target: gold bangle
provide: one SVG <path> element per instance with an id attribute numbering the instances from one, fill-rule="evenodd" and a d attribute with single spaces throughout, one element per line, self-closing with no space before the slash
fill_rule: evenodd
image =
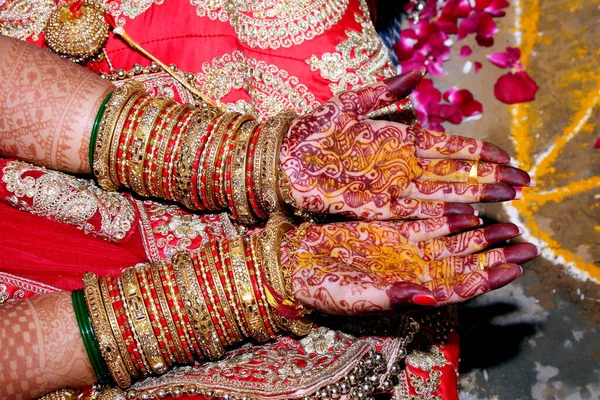
<path id="1" fill-rule="evenodd" d="M 267 121 L 261 132 L 261 136 L 263 136 L 262 148 L 258 149 L 262 152 L 260 180 L 261 178 L 261 186 L 260 199 L 265 212 L 268 214 L 280 213 L 289 214 L 290 210 L 283 198 L 279 186 L 279 155 L 284 136 L 292 121 L 297 115 L 290 111 L 285 111 Z"/>
<path id="2" fill-rule="evenodd" d="M 235 299 L 231 281 L 223 271 L 223 276 L 225 283 L 225 288 L 230 299 L 229 305 L 230 305 L 234 315 L 237 322 L 237 325 L 243 337 L 249 337 L 249 333 L 244 324 L 241 310 L 237 306 Z M 223 270 L 224 272 L 226 268 L 225 256 L 225 252 L 224 247 L 222 242 L 219 242 L 219 253 Z"/>
<path id="3" fill-rule="evenodd" d="M 257 283 L 262 297 L 261 301 L 266 313 L 267 319 L 273 331 L 268 333 L 275 339 L 275 335 L 280 332 L 279 325 L 275 322 L 276 318 L 272 311 L 274 311 L 268 303 L 265 288 L 263 281 L 263 275 L 261 272 L 263 269 L 264 261 L 261 257 L 262 254 L 257 251 L 258 245 L 259 235 L 250 235 L 248 239 L 253 261 L 255 275 L 257 278 Z"/>
<path id="4" fill-rule="evenodd" d="M 256 121 L 252 120 L 245 123 L 240 127 L 239 132 L 234 142 L 230 174 L 232 203 L 235 209 L 234 214 L 241 223 L 248 225 L 253 225 L 259 221 L 252 212 L 249 204 L 246 181 L 246 169 L 249 143 L 253 133 L 257 125 Z"/>
<path id="5" fill-rule="evenodd" d="M 127 346 L 124 340 L 112 305 L 112 301 L 109 290 L 106 277 L 104 277 L 99 280 L 100 289 L 109 323 L 110 326 L 117 344 L 118 349 L 122 358 L 123 362 L 129 373 L 133 378 L 137 378 L 139 376 L 139 372 L 136 367 L 135 367 L 127 349 Z"/>
<path id="6" fill-rule="evenodd" d="M 162 260 L 159 266 L 160 270 L 162 270 L 162 275 L 165 277 L 163 281 L 163 287 L 168 287 L 168 295 L 166 289 L 165 292 L 168 300 L 170 298 L 173 305 L 172 310 L 177 316 L 177 322 L 174 318 L 174 325 L 182 332 L 182 336 L 178 334 L 182 343 L 182 347 L 189 363 L 193 363 L 195 361 L 193 357 L 192 350 L 194 350 L 191 328 L 184 323 L 186 311 L 179 304 L 178 298 L 181 298 L 181 291 L 176 292 L 175 288 L 176 282 L 171 278 L 171 274 L 169 270 L 172 266 L 168 260 Z M 205 356 L 197 351 L 196 353 L 199 359 L 203 359 Z M 184 347 L 183 339 L 188 345 Z"/>
<path id="7" fill-rule="evenodd" d="M 93 172 L 97 179 L 99 186 L 106 190 L 116 190 L 119 186 L 118 181 L 113 181 L 110 176 L 109 160 L 110 156 L 112 138 L 114 135 L 114 126 L 125 104 L 133 94 L 142 90 L 140 84 L 126 84 L 116 89 L 107 105 L 99 126 L 97 138 L 94 151 L 94 157 Z"/>
<path id="8" fill-rule="evenodd" d="M 135 130 L 132 141 L 130 158 L 129 162 L 130 166 L 130 175 L 129 180 L 132 190 L 138 194 L 144 196 L 149 196 L 144 180 L 144 162 L 147 158 L 147 151 L 151 133 L 154 125 L 158 116 L 166 105 L 168 104 L 166 100 L 161 98 L 156 98 L 151 100 L 145 109 L 138 126 Z"/>
<path id="9" fill-rule="evenodd" d="M 209 243 L 204 245 L 203 252 L 206 256 L 207 265 L 206 266 L 209 270 L 214 282 L 214 289 L 216 292 L 220 302 L 221 308 L 224 313 L 229 326 L 231 327 L 230 331 L 237 342 L 243 341 L 243 337 L 237 325 L 234 317 L 231 312 L 231 309 L 225 293 L 225 289 L 222 284 L 219 273 L 217 269 L 215 260 L 213 256 L 211 247 Z M 230 344 L 234 344 L 234 342 L 230 342 Z"/>
<path id="10" fill-rule="evenodd" d="M 234 121 L 232 126 L 229 130 L 229 137 L 223 147 L 220 172 L 220 180 L 218 183 L 220 196 L 220 201 L 218 205 L 222 208 L 228 208 L 226 185 L 226 168 L 228 167 L 227 163 L 230 153 L 234 151 L 236 143 L 239 141 L 239 135 L 242 133 L 241 128 L 244 123 L 255 119 L 250 115 L 246 114 L 241 116 Z"/>
<path id="11" fill-rule="evenodd" d="M 469 171 L 468 179 L 468 183 L 477 183 L 478 181 L 478 170 L 479 160 L 477 160 L 473 162 Z"/>
<path id="12" fill-rule="evenodd" d="M 223 116 L 219 122 L 219 124 L 214 131 L 214 138 L 208 150 L 206 162 L 206 192 L 207 210 L 217 210 L 218 208 L 215 191 L 215 176 L 216 160 L 220 154 L 219 152 L 222 147 L 224 138 L 227 128 L 234 118 L 239 117 L 240 113 L 228 113 Z"/>
<path id="13" fill-rule="evenodd" d="M 169 348 L 165 333 L 160 323 L 160 316 L 158 312 L 158 309 L 152 295 L 152 290 L 156 291 L 154 285 L 150 285 L 148 278 L 148 272 L 149 268 L 147 264 L 143 264 L 136 269 L 139 284 L 146 289 L 142 294 L 145 298 L 145 304 L 147 300 L 147 308 L 151 325 L 158 343 L 159 343 L 159 350 L 161 351 L 163 358 L 167 363 L 169 367 L 176 362 L 174 355 Z M 165 347 L 160 346 L 161 341 Z M 152 321 L 152 316 L 154 317 L 154 321 Z"/>
<path id="14" fill-rule="evenodd" d="M 184 306 L 197 342 L 206 357 L 215 360 L 220 358 L 225 354 L 225 349 L 220 341 L 219 336 L 213 323 L 194 270 L 192 256 L 186 252 L 179 252 L 173 258 L 172 266 L 179 289 L 184 302 Z"/>
<path id="15" fill-rule="evenodd" d="M 295 228 L 282 214 L 276 214 L 271 217 L 263 231 L 259 233 L 261 246 L 258 247 L 262 253 L 262 258 L 264 261 L 264 269 L 272 287 L 286 299 L 295 300 L 292 293 L 286 287 L 283 269 L 280 260 L 280 251 L 282 238 L 285 233 Z M 277 318 L 281 329 L 290 331 L 295 334 L 301 336 L 308 334 L 312 328 L 312 321 L 306 317 L 294 320 L 289 320 L 278 315 Z M 294 302 L 301 315 L 311 312 L 295 301 Z"/>
<path id="16" fill-rule="evenodd" d="M 150 273 L 154 282 L 154 286 L 162 313 L 165 319 L 170 336 L 176 350 L 175 358 L 176 358 L 178 362 L 182 363 L 186 362 L 186 356 L 173 319 L 170 310 L 158 268 L 152 263 L 149 268 Z M 158 262 L 163 263 L 163 259 Z"/>
<path id="17" fill-rule="evenodd" d="M 141 90 L 132 95 L 132 96 L 124 106 L 120 115 L 114 126 L 114 135 L 113 133 L 110 149 L 110 155 L 109 168 L 111 179 L 120 186 L 122 185 L 119 178 L 119 172 L 117 167 L 118 159 L 118 151 L 124 149 L 124 144 L 121 144 L 121 137 L 128 133 L 124 131 L 124 127 L 127 120 L 135 105 L 142 97 L 147 96 L 146 92 Z"/>
<path id="18" fill-rule="evenodd" d="M 120 388 L 128 388 L 131 384 L 131 376 L 127 371 L 127 369 L 119 352 L 118 345 L 112 332 L 104 306 L 97 276 L 90 272 L 86 272 L 83 278 L 84 294 L 91 320 L 93 329 L 99 344 L 100 351 L 114 380 Z"/>
<path id="19" fill-rule="evenodd" d="M 133 107 L 127 119 L 130 123 L 124 133 L 124 140 L 122 143 L 122 151 L 120 160 L 121 162 L 121 170 L 117 171 L 117 175 L 120 179 L 122 185 L 131 188 L 131 165 L 130 161 L 131 151 L 139 122 L 142 117 L 147 106 L 153 100 L 147 93 Z"/>
<path id="20" fill-rule="evenodd" d="M 185 112 L 189 110 L 188 105 L 183 105 L 177 105 L 176 107 L 168 117 L 168 120 L 161 129 L 162 137 L 161 135 L 162 140 L 158 144 L 158 153 L 156 158 L 157 162 L 156 175 L 157 180 L 156 184 L 157 192 L 157 196 L 166 200 L 166 194 L 163 187 L 163 181 L 164 177 L 163 174 L 165 170 L 165 159 L 168 148 L 168 143 L 170 142 L 173 131 L 177 122 Z"/>
<path id="21" fill-rule="evenodd" d="M 242 236 L 238 236 L 229 240 L 229 250 L 233 275 L 238 297 L 242 306 L 242 313 L 247 322 L 250 336 L 259 342 L 263 342 L 270 339 L 260 313 L 260 310 L 255 298 L 251 280 L 245 256 L 245 248 Z"/>
<path id="22" fill-rule="evenodd" d="M 157 339 L 152 328 L 147 310 L 144 303 L 142 294 L 136 274 L 135 267 L 123 270 L 120 278 L 123 290 L 123 296 L 129 306 L 126 310 L 128 317 L 130 323 L 137 333 L 142 348 L 151 369 L 157 374 L 161 374 L 167 371 L 167 365 L 161 353 Z"/>
<path id="23" fill-rule="evenodd" d="M 197 111 L 191 108 L 190 111 L 184 119 L 179 121 L 172 132 L 173 135 L 177 130 L 177 134 L 171 152 L 171 157 L 169 167 L 167 173 L 167 186 L 169 193 L 167 199 L 178 202 L 181 202 L 180 195 L 174 186 L 175 183 L 173 177 L 176 168 L 177 166 L 178 154 L 183 141 L 184 134 L 188 126 L 195 117 L 196 119 Z"/>
<path id="24" fill-rule="evenodd" d="M 183 138 L 184 144 L 177 163 L 178 167 L 175 173 L 175 189 L 178 191 L 181 198 L 181 203 L 190 210 L 198 210 L 199 208 L 194 203 L 193 198 L 197 194 L 192 192 L 192 178 L 194 174 L 193 165 L 198 155 L 198 151 L 201 144 L 202 136 L 201 132 L 205 132 L 212 120 L 200 120 L 199 113 L 192 121 L 188 129 L 183 134 L 186 136 Z"/>

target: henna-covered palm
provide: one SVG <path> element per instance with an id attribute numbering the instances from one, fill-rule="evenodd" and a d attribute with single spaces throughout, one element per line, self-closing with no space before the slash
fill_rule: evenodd
<path id="1" fill-rule="evenodd" d="M 419 69 L 355 91 L 344 92 L 323 104 L 311 113 L 294 121 L 284 139 L 281 151 L 281 165 L 291 183 L 292 194 L 297 205 L 304 210 L 320 213 L 341 214 L 358 219 L 428 218 L 457 214 L 473 214 L 473 209 L 465 203 L 506 201 L 517 198 L 520 193 L 512 186 L 528 186 L 533 182 L 526 172 L 506 165 L 510 160 L 508 153 L 493 144 L 466 137 L 450 135 L 392 122 L 366 119 L 367 114 L 396 102 L 410 93 L 420 82 L 422 74 Z M 470 172 L 476 161 L 477 179 L 469 179 Z"/>
<path id="2" fill-rule="evenodd" d="M 457 215 L 418 221 L 396 222 L 362 222 L 356 221 L 322 225 L 310 228 L 296 251 L 291 251 L 286 241 L 282 247 L 283 263 L 293 268 L 292 289 L 297 299 L 308 307 L 329 314 L 353 315 L 403 309 L 409 305 L 437 305 L 460 302 L 505 285 L 523 273 L 519 265 L 537 256 L 538 248 L 528 243 L 508 245 L 502 248 L 484 251 L 490 246 L 520 235 L 520 229 L 513 224 L 499 224 L 467 231 L 481 224 L 477 217 L 470 215 Z"/>

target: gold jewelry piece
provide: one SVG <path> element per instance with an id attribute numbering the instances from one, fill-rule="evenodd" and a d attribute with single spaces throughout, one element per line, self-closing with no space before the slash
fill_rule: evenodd
<path id="1" fill-rule="evenodd" d="M 145 166 L 144 173 L 148 178 L 146 184 L 146 188 L 150 196 L 154 197 L 158 197 L 158 189 L 156 186 L 159 181 L 158 175 L 162 172 L 158 167 L 157 155 L 159 150 L 159 146 L 165 133 L 164 128 L 168 124 L 173 113 L 179 105 L 172 100 L 167 100 L 163 106 L 163 110 L 159 115 L 156 125 L 152 129 L 151 137 L 148 146 L 148 152 L 146 157 L 148 161 Z"/>
<path id="2" fill-rule="evenodd" d="M 239 117 L 240 113 L 228 113 L 223 116 L 219 122 L 218 126 L 213 131 L 214 138 L 207 150 L 206 169 L 206 191 L 207 195 L 205 199 L 209 210 L 214 210 L 218 209 L 215 192 L 215 175 L 216 161 L 220 154 L 219 150 L 222 148 L 224 138 L 227 128 L 234 118 Z"/>
<path id="3" fill-rule="evenodd" d="M 86 272 L 83 278 L 84 294 L 93 328 L 97 338 L 101 354 L 107 365 L 112 377 L 119 387 L 126 388 L 131 385 L 131 376 L 128 371 L 119 352 L 118 345 L 114 336 L 105 310 L 97 276 L 90 272 Z"/>
<path id="4" fill-rule="evenodd" d="M 161 374 L 167 371 L 167 365 L 161 353 L 157 339 L 152 328 L 147 310 L 144 303 L 142 294 L 136 274 L 135 267 L 125 269 L 122 273 L 120 278 L 123 290 L 123 296 L 128 306 L 126 310 L 128 317 L 130 323 L 137 333 L 142 348 L 151 369 L 157 374 Z"/>
<path id="5" fill-rule="evenodd" d="M 113 181 L 110 176 L 110 162 L 111 144 L 114 134 L 115 125 L 124 105 L 132 95 L 142 90 L 140 85 L 136 83 L 128 83 L 116 89 L 107 105 L 99 126 L 97 140 L 95 146 L 93 172 L 97 179 L 98 183 L 103 189 L 113 191 L 119 187 L 118 181 Z"/>
<path id="6" fill-rule="evenodd" d="M 244 123 L 240 128 L 237 136 L 233 145 L 233 150 L 230 175 L 231 181 L 231 194 L 237 220 L 246 225 L 255 225 L 258 221 L 252 212 L 249 204 L 246 181 L 246 169 L 249 143 L 253 133 L 258 123 L 253 120 Z"/>
<path id="7" fill-rule="evenodd" d="M 72 11 L 73 3 L 64 5 L 51 13 L 43 30 L 46 44 L 50 50 L 75 62 L 85 61 L 99 55 L 107 39 L 110 26 L 104 19 L 105 12 L 102 7 L 91 1 L 84 1 L 77 10 Z"/>
<path id="8" fill-rule="evenodd" d="M 164 290 L 161 277 L 157 267 L 153 264 L 151 264 L 149 270 L 152 276 L 160 307 L 163 315 L 166 321 L 167 326 L 175 348 L 177 352 L 176 357 L 177 361 L 182 363 L 186 361 L 186 356 L 173 319 Z M 164 260 L 160 260 L 159 263 L 164 263 Z"/>
<path id="9" fill-rule="evenodd" d="M 118 159 L 118 151 L 121 150 L 124 154 L 127 142 L 121 143 L 121 138 L 126 135 L 130 130 L 125 131 L 125 124 L 130 114 L 134 109 L 135 104 L 142 98 L 148 94 L 140 88 L 140 89 L 132 95 L 122 108 L 113 128 L 110 147 L 110 157 L 108 166 L 109 170 L 110 178 L 119 188 L 122 184 L 122 183 L 119 177 L 119 172 L 117 167 Z"/>
<path id="10" fill-rule="evenodd" d="M 298 310 L 304 315 L 310 312 L 295 301 L 293 294 L 286 283 L 286 276 L 291 272 L 285 273 L 280 261 L 280 251 L 282 238 L 285 233 L 295 228 L 282 214 L 274 214 L 270 218 L 264 230 L 260 233 L 262 248 L 258 247 L 262 251 L 263 267 L 274 290 L 278 292 L 281 296 L 293 302 Z M 289 331 L 299 336 L 303 336 L 309 333 L 312 328 L 312 322 L 309 318 L 305 317 L 295 320 L 289 320 L 277 315 L 278 323 L 281 329 Z"/>
<path id="11" fill-rule="evenodd" d="M 133 191 L 143 196 L 150 196 L 144 183 L 144 161 L 147 156 L 147 152 L 148 144 L 152 130 L 158 116 L 167 102 L 164 98 L 153 98 L 149 103 L 145 109 L 137 128 L 138 129 L 134 129 L 130 152 L 129 167 L 129 182 Z"/>
<path id="12" fill-rule="evenodd" d="M 139 126 L 139 122 L 144 114 L 147 107 L 153 100 L 150 95 L 146 94 L 135 104 L 130 112 L 128 117 L 129 125 L 122 135 L 124 137 L 124 141 L 120 143 L 122 146 L 122 151 L 120 160 L 122 169 L 117 171 L 121 184 L 129 188 L 132 188 L 131 159 L 132 154 L 131 154 L 134 143 L 134 139 Z"/>
<path id="13" fill-rule="evenodd" d="M 478 269 L 482 271 L 486 270 L 488 266 L 487 257 L 485 253 L 478 253 L 477 256 L 477 263 Z"/>
<path id="14" fill-rule="evenodd" d="M 183 143 L 184 135 L 190 123 L 197 118 L 198 112 L 194 109 L 191 110 L 184 119 L 177 123 L 174 129 L 178 132 L 171 150 L 171 158 L 167 175 L 167 185 L 169 189 L 169 193 L 167 199 L 181 203 L 183 194 L 178 192 L 176 189 L 173 175 L 178 168 L 179 167 L 177 163 L 179 156 L 180 149 Z"/>
<path id="15" fill-rule="evenodd" d="M 229 240 L 229 248 L 231 263 L 237 294 L 240 300 L 242 307 L 242 312 L 247 322 L 250 336 L 259 342 L 263 342 L 269 340 L 269 336 L 261 316 L 259 307 L 256 301 L 250 276 L 245 256 L 245 248 L 242 236 L 238 236 Z"/>
<path id="16" fill-rule="evenodd" d="M 261 190 L 259 198 L 259 202 L 267 214 L 272 214 L 278 212 L 289 214 L 289 209 L 283 198 L 279 185 L 279 170 L 280 166 L 279 155 L 283 139 L 291 123 L 297 116 L 293 111 L 284 111 L 267 121 L 261 131 L 258 150 L 263 152 L 261 162 Z"/>
<path id="17" fill-rule="evenodd" d="M 295 253 L 299 248 L 309 229 L 313 227 L 315 224 L 312 220 L 304 222 L 297 228 L 293 237 L 286 235 L 286 239 L 289 245 L 290 253 Z M 284 280 L 286 284 L 286 287 L 291 294 L 291 281 L 290 277 L 285 277 L 284 273 Z"/>
<path id="18" fill-rule="evenodd" d="M 271 327 L 272 331 L 269 332 L 271 338 L 275 338 L 280 331 L 279 327 L 275 321 L 274 310 L 268 303 L 265 285 L 263 282 L 263 278 L 262 267 L 265 261 L 261 259 L 262 253 L 257 250 L 258 247 L 259 235 L 250 235 L 248 238 L 248 245 L 250 246 L 254 268 L 254 273 L 256 277 L 258 286 L 262 299 L 261 303 L 266 312 L 267 319 Z"/>
<path id="19" fill-rule="evenodd" d="M 478 170 L 479 160 L 476 160 L 471 166 L 468 177 L 468 183 L 477 183 L 478 181 Z"/>
<path id="20" fill-rule="evenodd" d="M 225 288 L 230 299 L 229 304 L 234 314 L 239 329 L 244 337 L 249 337 L 249 333 L 246 328 L 242 320 L 242 314 L 240 309 L 239 309 L 235 300 L 232 284 L 225 272 L 223 272 L 223 275 L 225 283 Z M 219 252 L 221 263 L 223 270 L 226 268 L 225 257 L 225 252 L 224 247 L 222 242 L 218 242 L 219 248 Z"/>
<path id="21" fill-rule="evenodd" d="M 140 375 L 136 367 L 135 367 L 127 349 L 127 346 L 124 340 L 112 305 L 112 301 L 108 287 L 107 278 L 103 277 L 99 281 L 100 288 L 108 320 L 118 347 L 118 349 L 122 358 L 123 362 L 129 373 L 132 377 L 136 378 Z"/>
<path id="22" fill-rule="evenodd" d="M 229 326 L 231 327 L 231 332 L 237 342 L 243 341 L 243 337 L 237 325 L 234 317 L 231 312 L 231 307 L 229 307 L 229 302 L 226 296 L 224 287 L 221 282 L 220 275 L 217 269 L 214 257 L 213 256 L 211 247 L 209 243 L 204 245 L 204 254 L 206 254 L 207 263 L 207 267 L 209 270 L 214 282 L 214 289 L 217 293 L 222 308 Z M 228 335 L 226 335 L 227 339 Z"/>
<path id="23" fill-rule="evenodd" d="M 192 121 L 188 129 L 181 134 L 186 135 L 183 139 L 184 143 L 177 163 L 178 167 L 175 173 L 175 189 L 179 194 L 182 204 L 190 210 L 197 210 L 198 208 L 194 203 L 192 198 L 197 194 L 192 192 L 192 177 L 195 172 L 192 168 L 197 156 L 198 150 L 201 144 L 202 133 L 207 130 L 211 120 L 206 120 L 202 121 L 199 112 Z"/>
<path id="24" fill-rule="evenodd" d="M 186 252 L 179 252 L 173 258 L 172 265 L 179 290 L 184 301 L 184 306 L 197 342 L 206 357 L 215 360 L 220 358 L 225 354 L 225 349 L 220 341 L 218 333 L 213 323 L 194 270 L 192 256 Z"/>

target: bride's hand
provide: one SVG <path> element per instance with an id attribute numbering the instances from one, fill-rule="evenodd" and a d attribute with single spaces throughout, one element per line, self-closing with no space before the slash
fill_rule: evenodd
<path id="1" fill-rule="evenodd" d="M 281 164 L 290 181 L 294 200 L 301 209 L 319 213 L 340 214 L 359 219 L 429 218 L 462 213 L 473 214 L 473 209 L 465 203 L 508 201 L 518 197 L 518 191 L 512 186 L 527 186 L 533 183 L 525 171 L 505 165 L 510 161 L 509 155 L 496 145 L 466 137 L 450 135 L 387 121 L 365 119 L 368 113 L 394 103 L 409 94 L 420 82 L 422 75 L 419 69 L 361 89 L 342 93 L 323 104 L 313 112 L 294 121 L 284 139 L 281 152 Z"/>
<path id="2" fill-rule="evenodd" d="M 514 244 L 491 250 L 484 249 L 521 234 L 517 225 L 504 223 L 468 231 L 481 223 L 477 217 L 470 215 L 459 215 L 418 221 L 400 222 L 347 222 L 314 226 L 308 229 L 297 250 L 289 248 L 297 239 L 293 231 L 284 244 L 282 261 L 292 269 L 292 291 L 298 300 L 310 308 L 329 314 L 353 315 L 406 309 L 407 306 L 422 305 L 432 306 L 460 302 L 505 285 L 522 274 L 521 264 L 539 255 L 537 247 L 530 243 Z"/>

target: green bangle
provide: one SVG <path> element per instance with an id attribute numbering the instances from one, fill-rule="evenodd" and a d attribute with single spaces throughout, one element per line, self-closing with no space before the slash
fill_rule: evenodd
<path id="1" fill-rule="evenodd" d="M 105 98 L 102 103 L 99 109 L 94 122 L 90 138 L 89 151 L 89 157 L 90 167 L 93 168 L 94 154 L 100 122 L 104 114 L 108 102 L 112 96 L 114 92 L 110 92 Z"/>
<path id="2" fill-rule="evenodd" d="M 97 339 L 93 330 L 88 310 L 86 304 L 83 290 L 77 290 L 72 292 L 72 300 L 79 329 L 91 364 L 100 383 L 108 383 L 112 381 L 109 371 L 101 355 Z"/>

